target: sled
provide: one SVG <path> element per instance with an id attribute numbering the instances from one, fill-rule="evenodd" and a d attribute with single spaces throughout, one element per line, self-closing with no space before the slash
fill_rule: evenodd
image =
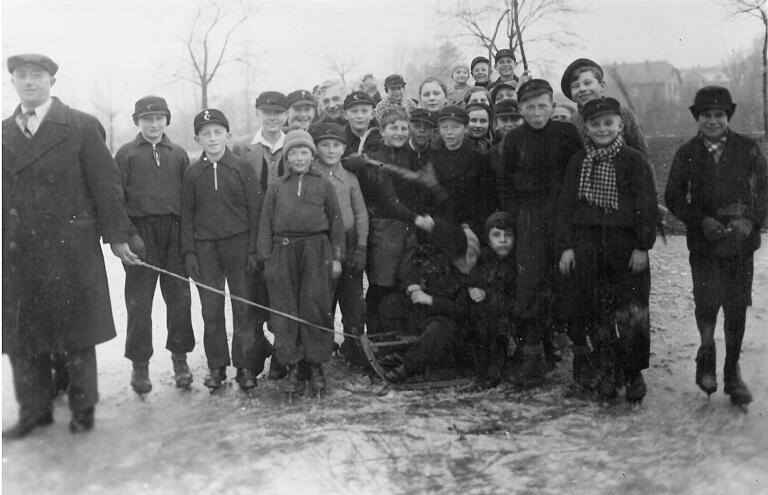
<path id="1" fill-rule="evenodd" d="M 373 334 L 364 334 L 360 336 L 360 343 L 367 360 L 373 370 L 384 382 L 389 387 L 400 390 L 426 390 L 455 387 L 460 389 L 471 388 L 474 384 L 474 380 L 467 378 L 462 378 L 443 380 L 415 380 L 410 378 L 402 382 L 393 382 L 386 377 L 386 366 L 382 363 L 395 353 L 405 351 L 418 340 L 418 336 L 400 335 L 392 332 Z"/>

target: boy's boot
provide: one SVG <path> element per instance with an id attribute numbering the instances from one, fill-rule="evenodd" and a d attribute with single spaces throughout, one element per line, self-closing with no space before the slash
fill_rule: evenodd
<path id="1" fill-rule="evenodd" d="M 176 387 L 183 388 L 189 388 L 193 380 L 193 376 L 190 371 L 189 367 L 186 360 L 186 354 L 182 353 L 172 353 L 172 360 Z"/>
<path id="2" fill-rule="evenodd" d="M 148 394 L 152 389 L 152 385 L 149 378 L 148 361 L 134 361 L 133 366 L 131 382 L 130 382 L 133 389 L 137 394 Z"/>
<path id="3" fill-rule="evenodd" d="M 752 402 L 752 395 L 745 383 L 741 379 L 739 366 L 737 360 L 729 359 L 727 355 L 724 370 L 724 392 L 730 396 L 731 402 L 735 405 L 746 405 Z"/>
<path id="4" fill-rule="evenodd" d="M 303 382 L 299 376 L 300 372 L 298 363 L 286 366 L 287 372 L 285 378 L 281 383 L 281 390 L 286 393 L 289 404 L 292 403 L 295 395 L 300 389 L 303 384 Z"/>
<path id="5" fill-rule="evenodd" d="M 626 392 L 625 397 L 628 402 L 637 403 L 641 402 L 647 392 L 647 387 L 642 374 L 640 371 L 634 372 L 625 371 L 626 383 Z"/>
<path id="6" fill-rule="evenodd" d="M 714 344 L 702 344 L 698 350 L 696 360 L 696 384 L 709 396 L 717 390 L 716 365 L 716 349 Z"/>
<path id="7" fill-rule="evenodd" d="M 92 407 L 83 411 L 73 411 L 69 427 L 70 432 L 74 434 L 84 433 L 93 429 L 95 421 L 95 417 L 94 413 L 95 409 Z"/>
<path id="8" fill-rule="evenodd" d="M 247 391 L 252 389 L 257 386 L 257 378 L 255 373 L 253 369 L 247 368 L 238 368 L 236 378 L 237 383 L 243 390 Z"/>
<path id="9" fill-rule="evenodd" d="M 313 363 L 309 365 L 310 383 L 318 397 L 324 392 L 327 387 L 327 384 L 321 364 L 317 363 Z"/>
<path id="10" fill-rule="evenodd" d="M 526 387 L 530 387 L 538 385 L 542 383 L 546 374 L 546 364 L 544 360 L 544 350 L 542 345 L 526 345 L 523 349 L 523 362 L 520 373 L 519 379 L 517 384 Z"/>
<path id="11" fill-rule="evenodd" d="M 287 374 L 287 368 L 281 364 L 279 362 L 273 352 L 271 359 L 270 364 L 268 375 L 268 379 L 273 380 L 279 380 L 284 378 Z"/>
<path id="12" fill-rule="evenodd" d="M 204 381 L 204 385 L 213 391 L 221 387 L 223 382 L 226 378 L 226 370 L 225 366 L 220 368 L 213 368 L 209 369 L 209 373 L 206 377 Z"/>

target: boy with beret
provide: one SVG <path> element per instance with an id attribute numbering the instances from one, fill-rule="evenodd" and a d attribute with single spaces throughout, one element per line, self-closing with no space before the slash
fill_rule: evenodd
<path id="1" fill-rule="evenodd" d="M 501 83 L 506 83 L 516 90 L 519 83 L 519 79 L 514 73 L 516 66 L 516 62 L 514 52 L 510 49 L 499 49 L 494 57 L 494 68 L 499 74 L 499 78 L 489 84 L 487 89 L 492 90 Z"/>
<path id="2" fill-rule="evenodd" d="M 346 146 L 344 157 L 357 152 L 362 138 L 369 129 L 373 127 L 373 113 L 374 105 L 373 101 L 367 93 L 359 91 L 355 91 L 346 96 L 343 104 L 344 116 L 346 123 L 345 129 L 346 133 Z M 381 138 L 380 132 L 375 128 L 368 136 L 365 143 L 365 151 L 371 151 L 376 149 Z"/>
<path id="3" fill-rule="evenodd" d="M 265 197 L 258 236 L 258 260 L 264 264 L 264 277 L 268 287 L 270 306 L 276 310 L 289 314 L 326 328 L 333 328 L 332 301 L 334 280 L 341 274 L 345 251 L 344 225 L 333 185 L 318 172 L 314 160 L 317 150 L 310 134 L 302 130 L 292 130 L 286 136 L 284 152 L 290 171 L 270 186 Z M 299 372 L 301 362 L 308 363 L 310 384 L 319 395 L 326 387 L 322 364 L 330 360 L 334 342 L 331 333 L 273 314 L 271 318 L 275 334 L 274 351 L 278 361 L 289 368 L 281 386 L 291 399 L 303 383 Z"/>
<path id="4" fill-rule="evenodd" d="M 146 96 L 136 101 L 133 121 L 140 131 L 134 140 L 122 146 L 114 156 L 122 176 L 122 187 L 129 217 L 138 231 L 130 240 L 131 248 L 146 262 L 182 276 L 185 274 L 180 242 L 180 219 L 183 176 L 189 165 L 188 155 L 182 148 L 171 142 L 165 132 L 171 117 L 166 101 L 159 96 Z M 149 360 L 153 353 L 151 315 L 155 289 L 159 277 L 162 295 L 167 307 L 167 333 L 166 348 L 171 352 L 176 385 L 185 389 L 191 385 L 192 378 L 185 355 L 193 350 L 195 342 L 191 319 L 191 304 L 189 284 L 172 277 L 141 266 L 125 265 L 125 298 L 127 313 L 127 326 L 125 356 L 133 362 L 131 385 L 135 393 L 146 394 L 152 390 L 148 369 Z"/>
<path id="5" fill-rule="evenodd" d="M 286 98 L 286 103 L 288 107 L 286 132 L 295 128 L 302 129 L 308 131 L 316 116 L 316 112 L 317 104 L 311 92 L 304 90 L 297 90 L 288 94 Z"/>
<path id="6" fill-rule="evenodd" d="M 356 176 L 341 165 L 341 158 L 344 152 L 346 140 L 346 134 L 342 126 L 332 123 L 318 123 L 312 127 L 311 132 L 317 151 L 317 171 L 324 177 L 329 179 L 335 190 L 345 231 L 346 256 L 342 264 L 342 272 L 336 283 L 333 308 L 338 300 L 341 312 L 344 333 L 359 335 L 363 332 L 365 306 L 362 281 L 366 263 L 366 259 L 369 225 L 368 211 Z M 346 337 L 341 346 L 341 352 L 351 363 L 362 364 L 362 358 L 352 339 Z"/>
<path id="7" fill-rule="evenodd" d="M 699 134 L 678 149 L 674 157 L 665 193 L 665 200 L 671 212 L 685 224 L 693 284 L 696 323 L 701 337 L 701 345 L 696 356 L 696 383 L 707 395 L 717 390 L 715 339 L 714 335 L 718 312 L 723 308 L 725 341 L 724 392 L 730 396 L 732 403 L 743 406 L 752 401 L 752 395 L 740 376 L 739 361 L 745 327 L 747 307 L 751 305 L 751 292 L 754 269 L 753 253 L 760 247 L 760 230 L 766 219 L 768 204 L 766 160 L 756 142 L 732 130 L 728 124 L 736 108 L 726 87 L 708 86 L 699 90 L 690 109 L 698 125 Z"/>
<path id="8" fill-rule="evenodd" d="M 256 239 L 263 196 L 258 179 L 251 164 L 231 152 L 228 147 L 230 136 L 228 119 L 219 109 L 205 109 L 194 117 L 195 142 L 204 149 L 200 159 L 188 168 L 184 174 L 182 195 L 181 240 L 186 272 L 193 280 L 223 291 L 226 280 L 231 295 L 253 300 L 253 285 L 248 276 L 256 272 Z M 237 382 L 246 392 L 256 386 L 257 370 L 263 367 L 265 356 L 263 331 L 254 323 L 254 314 L 246 304 L 232 300 L 233 328 L 231 362 L 237 369 Z M 221 386 L 226 377 L 226 368 L 230 363 L 225 320 L 225 297 L 199 287 L 204 325 L 204 345 L 209 371 L 203 384 L 213 391 Z"/>
<path id="9" fill-rule="evenodd" d="M 392 74 L 386 77 L 384 84 L 385 90 L 385 96 L 376 106 L 374 113 L 375 118 L 378 121 L 384 108 L 391 106 L 404 106 L 410 113 L 418 107 L 415 102 L 405 96 L 405 89 L 406 84 L 402 76 L 398 74 Z"/>
<path id="10" fill-rule="evenodd" d="M 551 318 L 549 309 L 554 291 L 555 241 L 554 237 L 555 211 L 567 163 L 571 156 L 582 147 L 581 139 L 575 126 L 550 120 L 554 102 L 552 88 L 546 80 L 531 79 L 520 85 L 518 95 L 524 123 L 507 134 L 502 144 L 502 167 L 497 179 L 498 198 L 502 209 L 511 213 L 515 221 L 516 260 L 522 275 L 518 279 L 517 294 L 519 311 L 517 317 L 517 325 L 523 337 L 524 361 L 520 385 L 534 385 L 543 380 L 545 371 L 542 360 L 543 344 L 552 349 L 548 322 Z"/>
<path id="11" fill-rule="evenodd" d="M 626 385 L 626 401 L 639 402 L 647 392 L 641 370 L 647 369 L 650 352 L 650 325 L 648 309 L 645 305 L 642 287 L 649 285 L 648 252 L 654 245 L 657 204 L 655 185 L 647 162 L 640 152 L 627 146 L 621 133 L 622 122 L 619 102 L 611 97 L 588 101 L 581 109 L 589 139 L 569 162 L 558 207 L 557 246 L 560 254 L 559 270 L 566 276 L 572 276 L 578 289 L 575 295 L 576 320 L 580 327 L 586 329 L 593 349 L 591 353 L 581 342 L 574 344 L 574 379 L 577 385 L 589 387 L 587 379 L 591 365 L 598 370 L 598 393 L 602 399 L 611 399 L 617 395 L 616 384 L 623 379 Z"/>
<path id="12" fill-rule="evenodd" d="M 448 99 L 448 104 L 459 105 L 463 103 L 466 93 L 471 86 L 467 84 L 470 74 L 470 68 L 464 63 L 459 62 L 454 64 L 451 66 L 449 75 L 453 83 L 449 89 L 447 97 Z"/>
<path id="13" fill-rule="evenodd" d="M 490 62 L 487 57 L 479 56 L 471 60 L 470 71 L 475 82 L 475 86 L 487 87 L 490 82 Z"/>

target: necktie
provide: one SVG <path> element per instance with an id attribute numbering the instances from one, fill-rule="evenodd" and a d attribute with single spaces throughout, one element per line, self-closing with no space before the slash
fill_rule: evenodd
<path id="1" fill-rule="evenodd" d="M 19 114 L 19 125 L 26 138 L 31 139 L 33 135 L 33 133 L 28 125 L 29 118 L 35 116 L 35 109 L 29 110 Z"/>

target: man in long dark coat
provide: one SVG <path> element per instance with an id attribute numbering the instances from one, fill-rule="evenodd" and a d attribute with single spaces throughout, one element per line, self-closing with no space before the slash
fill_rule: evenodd
<path id="1" fill-rule="evenodd" d="M 12 115 L 2 122 L 2 217 L 3 353 L 8 353 L 12 367 L 16 397 L 20 407 L 18 424 L 2 433 L 4 438 L 21 438 L 36 428 L 52 423 L 51 353 L 65 352 L 70 376 L 69 403 L 72 414 L 69 430 L 75 433 L 91 430 L 94 423 L 94 407 L 98 400 L 95 345 L 115 337 L 107 279 L 99 238 L 110 244 L 113 252 L 124 264 L 134 264 L 139 261 L 127 244 L 134 230 L 126 214 L 118 170 L 104 142 L 105 131 L 96 118 L 68 107 L 49 95 L 58 66 L 47 56 L 32 54 L 10 56 L 7 65 L 21 102 Z"/>

